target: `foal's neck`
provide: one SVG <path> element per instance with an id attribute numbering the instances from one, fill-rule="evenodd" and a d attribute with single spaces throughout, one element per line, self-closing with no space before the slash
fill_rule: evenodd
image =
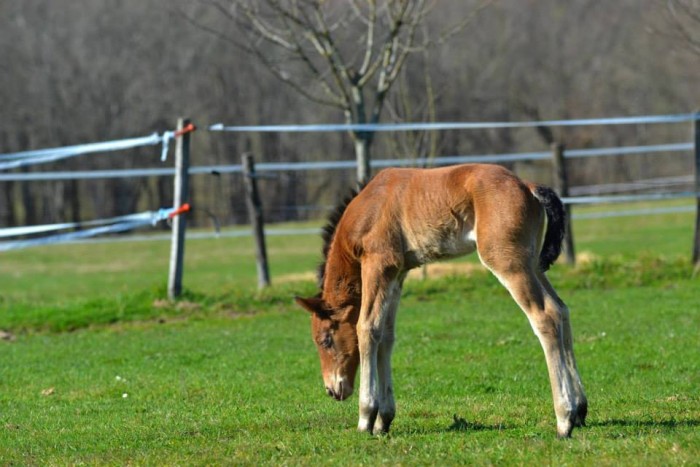
<path id="1" fill-rule="evenodd" d="M 362 289 L 361 280 L 361 270 L 359 261 L 350 255 L 344 254 L 340 254 L 335 245 L 329 251 L 325 267 L 324 276 L 322 298 L 335 310 L 337 310 L 352 306 L 359 308 L 361 301 L 361 293 Z"/>

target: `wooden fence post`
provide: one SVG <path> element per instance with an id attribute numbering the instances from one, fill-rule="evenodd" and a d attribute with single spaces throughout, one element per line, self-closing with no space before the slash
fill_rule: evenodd
<path id="1" fill-rule="evenodd" d="M 700 267 L 700 193 L 700 167 L 700 111 L 695 113 L 695 119 L 693 122 L 694 146 L 695 169 L 694 190 L 696 194 L 696 216 L 692 261 L 696 268 Z"/>
<path id="2" fill-rule="evenodd" d="M 182 291 L 186 221 L 186 216 L 182 214 L 172 218 L 172 233 L 170 263 L 168 286 L 168 299 L 173 300 L 180 296 Z M 188 132 L 176 138 L 174 192 L 173 207 L 178 208 L 189 201 L 189 183 L 190 133 Z M 181 130 L 190 124 L 190 119 L 180 118 L 177 123 L 177 131 Z"/>
<path id="3" fill-rule="evenodd" d="M 552 151 L 553 166 L 555 189 L 562 198 L 569 196 L 568 179 L 564 157 L 565 147 L 563 143 L 552 143 L 551 147 Z M 571 208 L 569 204 L 565 204 L 566 220 L 566 230 L 564 240 L 564 250 L 567 264 L 571 265 L 575 265 L 575 255 L 571 217 Z"/>
<path id="4" fill-rule="evenodd" d="M 246 193 L 246 205 L 256 244 L 256 257 L 258 277 L 258 288 L 261 289 L 270 285 L 269 270 L 266 249 L 264 231 L 264 224 L 262 211 L 262 207 L 258 191 L 253 157 L 249 153 L 242 156 L 243 175 Z"/>

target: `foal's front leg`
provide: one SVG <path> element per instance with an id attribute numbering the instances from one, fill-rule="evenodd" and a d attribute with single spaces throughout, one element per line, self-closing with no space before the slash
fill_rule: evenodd
<path id="1" fill-rule="evenodd" d="M 376 354 L 370 349 L 368 369 L 363 366 L 363 354 L 361 350 L 360 389 L 360 410 L 358 430 L 376 434 L 388 432 L 395 415 L 395 406 L 391 367 L 391 357 L 394 340 L 393 316 L 388 316 L 387 321 L 376 343 Z M 371 368 L 374 361 L 376 372 Z M 368 381 L 367 387 L 363 386 L 365 381 Z"/>
<path id="2" fill-rule="evenodd" d="M 382 336 L 378 349 L 378 372 L 379 394 L 379 405 L 378 416 L 374 428 L 374 433 L 388 433 L 391 424 L 395 416 L 396 411 L 395 406 L 391 363 L 392 353 L 395 337 L 395 323 L 402 287 L 403 280 L 406 274 L 402 273 L 396 281 L 392 282 L 386 297 L 387 302 Z"/>
<path id="3" fill-rule="evenodd" d="M 362 304 L 357 328 L 360 364 L 359 416 L 358 431 L 372 432 L 387 432 L 395 412 L 390 361 L 393 342 L 393 322 L 397 304 L 393 298 L 400 296 L 400 286 L 396 280 L 396 270 L 379 270 L 369 262 L 363 263 L 362 280 Z M 386 333 L 388 323 L 392 332 Z M 380 421 L 375 425 L 379 413 Z M 398 288 L 399 292 L 394 291 Z"/>
<path id="4" fill-rule="evenodd" d="M 360 378 L 359 401 L 359 415 L 358 430 L 372 433 L 379 409 L 378 376 L 378 367 L 377 363 L 378 357 L 379 340 L 381 336 L 381 331 L 365 320 L 361 317 L 357 327 L 359 351 L 360 353 Z"/>
<path id="5" fill-rule="evenodd" d="M 383 433 L 388 433 L 391 423 L 395 416 L 395 407 L 391 369 L 391 356 L 394 339 L 392 328 L 390 334 L 386 328 L 378 349 L 378 393 L 379 397 L 378 402 L 378 416 L 373 431 L 374 434 Z"/>

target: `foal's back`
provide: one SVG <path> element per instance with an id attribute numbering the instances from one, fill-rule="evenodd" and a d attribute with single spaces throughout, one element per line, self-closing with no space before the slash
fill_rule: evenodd
<path id="1" fill-rule="evenodd" d="M 428 169 L 397 168 L 382 170 L 349 205 L 339 227 L 345 231 L 345 247 L 348 253 L 359 256 L 373 254 L 386 256 L 388 261 L 406 270 L 431 261 L 464 255 L 473 252 L 478 247 L 482 260 L 493 255 L 496 249 L 522 250 L 532 247 L 533 251 L 523 253 L 536 255 L 543 217 L 542 209 L 529 187 L 508 170 L 500 166 L 481 164 L 467 164 L 456 166 Z"/>

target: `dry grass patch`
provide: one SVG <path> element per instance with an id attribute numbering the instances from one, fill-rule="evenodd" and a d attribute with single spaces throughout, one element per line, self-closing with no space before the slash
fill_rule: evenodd
<path id="1" fill-rule="evenodd" d="M 468 276 L 472 274 L 476 271 L 485 271 L 485 269 L 481 264 L 473 263 L 436 263 L 425 266 L 425 268 L 418 268 L 410 271 L 407 277 L 410 280 L 422 280 L 426 278 L 434 279 L 449 276 Z M 317 277 L 315 272 L 308 271 L 306 272 L 294 273 L 276 276 L 273 279 L 275 283 L 287 283 L 316 281 Z"/>
<path id="2" fill-rule="evenodd" d="M 413 280 L 417 279 L 421 280 L 427 277 L 432 279 L 450 276 L 468 276 L 476 272 L 481 272 L 486 270 L 484 266 L 478 263 L 448 262 L 450 263 L 435 263 L 427 265 L 422 268 L 418 268 L 410 271 L 408 278 Z"/>

